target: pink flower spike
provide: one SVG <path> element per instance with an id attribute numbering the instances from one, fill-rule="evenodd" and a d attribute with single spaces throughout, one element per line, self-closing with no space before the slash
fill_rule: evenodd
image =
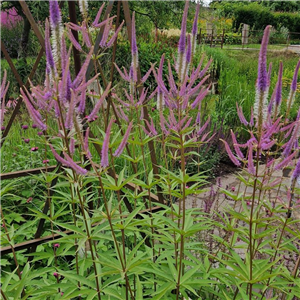
<path id="1" fill-rule="evenodd" d="M 87 170 L 83 168 L 76 164 L 70 156 L 66 153 L 64 153 L 65 159 L 69 165 L 69 167 L 73 169 L 77 174 L 81 175 L 85 175 L 87 174 Z"/>
<path id="2" fill-rule="evenodd" d="M 298 151 L 294 151 L 294 152 L 283 160 L 278 164 L 275 166 L 274 170 L 279 170 L 287 166 L 288 166 L 292 159 L 296 156 L 297 152 Z"/>
<path id="3" fill-rule="evenodd" d="M 68 26 L 68 35 L 69 39 L 74 47 L 80 52 L 82 51 L 81 45 L 78 43 L 73 34 L 70 28 Z"/>
<path id="4" fill-rule="evenodd" d="M 103 9 L 105 5 L 105 3 L 103 3 L 99 10 L 93 23 L 92 24 L 93 26 L 97 25 L 100 19 Z"/>
<path id="5" fill-rule="evenodd" d="M 20 89 L 22 97 L 24 101 L 28 111 L 33 121 L 38 125 L 40 129 L 45 130 L 47 129 L 47 127 L 41 120 L 41 116 L 39 112 L 34 108 L 28 99 L 23 90 L 23 88 Z M 26 92 L 28 93 L 27 89 Z"/>
<path id="6" fill-rule="evenodd" d="M 54 243 L 54 248 L 59 248 L 60 246 L 59 242 L 58 244 L 57 242 L 55 245 Z"/>
<path id="7" fill-rule="evenodd" d="M 158 134 L 155 128 L 152 117 L 151 120 L 151 126 L 150 124 L 146 119 L 145 121 L 147 125 L 147 133 L 149 129 L 150 132 L 150 135 L 155 136 Z"/>
<path id="8" fill-rule="evenodd" d="M 228 155 L 231 160 L 236 166 L 240 166 L 241 165 L 237 158 L 234 156 L 227 142 L 226 141 L 221 139 L 221 142 L 222 140 L 225 146 L 226 151 Z"/>
<path id="9" fill-rule="evenodd" d="M 208 93 L 209 92 L 210 84 L 209 87 L 206 89 L 201 91 L 198 95 L 195 100 L 191 105 L 191 108 L 194 109 L 197 107 Z"/>
<path id="10" fill-rule="evenodd" d="M 233 142 L 233 144 L 235 151 L 240 159 L 243 159 L 244 157 L 244 156 L 240 149 L 238 145 L 238 143 L 236 139 L 236 137 L 232 130 L 231 131 L 231 135 Z"/>
<path id="11" fill-rule="evenodd" d="M 114 42 L 117 38 L 120 31 L 121 30 L 124 23 L 124 19 L 118 28 L 115 32 L 113 36 L 112 36 L 110 40 L 107 44 L 106 47 L 109 47 L 107 48 L 111 47 Z"/>
<path id="12" fill-rule="evenodd" d="M 116 151 L 114 152 L 113 156 L 118 157 L 121 155 L 126 145 L 132 128 L 133 122 L 134 121 L 131 121 L 127 129 L 123 139 L 120 144 Z"/>
<path id="13" fill-rule="evenodd" d="M 100 47 L 104 48 L 106 45 L 109 34 L 109 31 L 112 23 L 108 18 L 105 23 L 104 32 L 103 30 L 102 38 L 99 44 Z"/>
<path id="14" fill-rule="evenodd" d="M 91 47 L 91 43 L 90 38 L 88 32 L 86 21 L 83 21 L 82 24 L 82 34 L 83 40 L 85 45 L 89 48 Z"/>
<path id="15" fill-rule="evenodd" d="M 49 159 L 45 159 L 47 160 L 43 160 L 43 164 L 48 164 L 49 163 Z"/>
<path id="16" fill-rule="evenodd" d="M 54 277 L 58 278 L 59 274 L 56 272 L 54 272 L 53 275 Z"/>
<path id="17" fill-rule="evenodd" d="M 248 124 L 248 123 L 244 116 L 241 106 L 240 108 L 236 102 L 236 104 L 238 116 L 242 124 L 244 124 L 246 127 Z"/>
<path id="18" fill-rule="evenodd" d="M 107 128 L 105 136 L 102 147 L 101 156 L 101 164 L 100 162 L 101 167 L 105 168 L 109 166 L 109 159 L 108 155 L 109 149 L 109 144 L 110 134 L 113 122 L 114 122 L 114 119 L 112 118 L 109 123 Z"/>

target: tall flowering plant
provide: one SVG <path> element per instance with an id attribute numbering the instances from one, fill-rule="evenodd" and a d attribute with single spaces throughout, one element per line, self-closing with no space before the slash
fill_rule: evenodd
<path id="1" fill-rule="evenodd" d="M 102 30 L 102 37 L 99 44 L 101 52 L 113 45 L 122 27 L 123 23 L 111 34 L 113 16 L 100 21 L 104 6 L 100 7 L 95 19 L 91 21 L 88 16 L 88 1 L 79 1 L 79 6 L 82 17 L 81 25 L 69 23 L 63 28 L 61 14 L 57 1 L 49 1 L 50 16 L 45 25 L 46 77 L 43 87 L 31 85 L 31 91 L 21 88 L 21 94 L 30 115 L 34 122 L 44 133 L 49 148 L 57 162 L 67 170 L 72 188 L 71 197 L 78 206 L 72 205 L 72 212 L 75 225 L 79 223 L 78 208 L 82 216 L 88 244 L 91 254 L 98 298 L 103 294 L 97 266 L 97 245 L 92 243 L 92 230 L 89 226 L 91 212 L 89 206 L 90 198 L 82 192 L 85 180 L 97 181 L 99 197 L 103 203 L 114 246 L 125 280 L 125 292 L 129 297 L 134 298 L 132 279 L 126 269 L 127 258 L 125 240 L 125 228 L 120 230 L 120 238 L 112 217 L 113 211 L 106 191 L 113 190 L 111 197 L 116 198 L 115 208 L 122 217 L 124 193 L 118 186 L 123 184 L 125 169 L 120 173 L 121 180 L 117 178 L 115 160 L 122 156 L 125 148 L 128 154 L 123 156 L 131 161 L 135 174 L 141 166 L 145 171 L 144 184 L 138 178 L 138 173 L 128 177 L 146 187 L 147 195 L 139 196 L 141 189 L 136 186 L 134 200 L 128 199 L 135 206 L 139 206 L 141 197 L 146 207 L 152 207 L 151 192 L 154 185 L 159 185 L 163 193 L 169 196 L 165 203 L 171 205 L 171 213 L 175 227 L 171 229 L 174 236 L 174 254 L 177 260 L 174 264 L 177 274 L 175 289 L 178 299 L 184 289 L 181 285 L 181 278 L 185 271 L 184 262 L 186 237 L 184 233 L 178 234 L 178 230 L 186 230 L 186 198 L 188 194 L 197 192 L 203 181 L 201 175 L 190 175 L 184 170 L 189 149 L 207 142 L 208 134 L 204 132 L 208 124 L 201 121 L 201 102 L 208 93 L 210 86 L 204 85 L 208 77 L 206 73 L 210 65 L 211 60 L 203 67 L 203 57 L 197 67 L 192 67 L 195 54 L 199 5 L 197 7 L 191 34 L 186 35 L 186 27 L 189 2 L 185 4 L 177 61 L 174 66 L 168 61 L 168 83 L 163 82 L 163 67 L 166 61 L 163 56 L 157 69 L 153 66 L 141 77 L 139 73 L 139 59 L 135 27 L 135 14 L 132 15 L 131 42 L 131 52 L 132 60 L 129 70 L 116 68 L 120 75 L 128 84 L 128 89 L 124 89 L 122 94 L 118 94 L 112 82 L 107 81 L 98 72 L 92 79 L 86 79 L 86 73 L 89 65 L 93 62 L 95 70 L 103 71 L 97 60 L 98 56 L 94 49 L 95 44 L 91 30 Z M 153 185 L 153 171 L 146 162 L 147 158 L 146 147 L 150 140 L 154 140 L 157 149 L 161 149 L 163 156 L 160 167 L 160 174 Z M 67 48 L 67 41 L 86 57 L 79 72 L 75 77 L 71 71 L 71 48 Z M 87 106 L 86 99 L 89 94 L 89 85 L 98 85 L 99 94 L 92 92 L 97 101 L 92 108 Z M 157 80 L 157 87 L 151 94 L 142 86 L 152 72 Z M 117 136 L 112 137 L 116 122 L 128 125 L 120 142 L 116 143 Z M 149 116 L 146 107 L 157 98 L 158 118 Z M 95 123 L 105 126 L 100 136 L 90 136 Z M 99 160 L 93 155 L 89 147 L 91 143 L 100 145 Z M 113 108 L 114 116 L 106 115 L 104 103 L 108 100 Z M 156 255 L 154 236 L 156 231 L 151 229 L 152 238 L 153 262 Z M 141 149 L 141 160 L 134 159 L 137 144 Z M 49 128 L 48 119 L 56 119 L 57 128 Z M 75 239 L 77 262 L 80 248 L 80 240 Z M 81 33 L 81 44 L 74 37 L 72 30 Z M 175 195 L 179 200 L 179 205 L 172 206 L 172 199 Z M 169 171 L 170 166 L 179 164 L 180 168 Z M 115 188 L 111 187 L 111 175 L 114 180 Z M 188 186 L 190 182 L 197 182 L 192 186 Z M 179 216 L 173 213 L 178 209 Z M 121 219 L 121 226 L 125 226 Z"/>
<path id="2" fill-rule="evenodd" d="M 187 34 L 187 24 L 189 1 L 185 2 L 180 39 L 174 65 L 163 56 L 157 66 L 153 65 L 144 75 L 139 72 L 140 60 L 134 12 L 131 25 L 131 63 L 128 68 L 115 66 L 125 84 L 123 89 L 105 77 L 96 47 L 104 51 L 115 43 L 123 23 L 111 33 L 114 17 L 101 18 L 105 5 L 101 6 L 94 20 L 88 17 L 88 0 L 79 0 L 82 22 L 78 24 L 69 23 L 63 26 L 58 1 L 49 1 L 50 16 L 45 25 L 46 72 L 44 86 L 31 85 L 30 91 L 22 87 L 20 93 L 31 117 L 44 134 L 47 149 L 64 169 L 62 173 L 44 174 L 45 182 L 49 184 L 49 178 L 59 178 L 55 187 L 48 186 L 47 201 L 50 208 L 50 218 L 35 210 L 39 216 L 50 221 L 52 234 L 59 233 L 63 236 L 49 248 L 33 253 L 36 261 L 48 258 L 44 270 L 30 274 L 30 263 L 24 266 L 22 274 L 18 266 L 18 278 L 10 284 L 5 281 L 4 292 L 17 299 L 23 293 L 22 297 L 54 297 L 65 299 L 79 298 L 98 299 L 178 299 L 201 298 L 236 299 L 240 295 L 245 299 L 261 299 L 272 296 L 274 288 L 288 294 L 288 289 L 295 291 L 298 263 L 290 273 L 278 263 L 285 230 L 291 225 L 290 218 L 300 167 L 298 162 L 291 177 L 292 184 L 287 187 L 287 203 L 278 196 L 275 202 L 266 201 L 266 190 L 282 185 L 278 179 L 273 180 L 271 173 L 290 165 L 297 155 L 299 132 L 299 112 L 296 121 L 290 122 L 280 114 L 283 67 L 281 63 L 275 91 L 269 100 L 271 68 L 266 66 L 267 45 L 271 27 L 266 28 L 260 53 L 255 105 L 250 120 L 245 120 L 241 106 L 236 108 L 241 121 L 249 130 L 250 138 L 245 144 L 238 143 L 235 133 L 231 132 L 234 152 L 226 140 L 224 147 L 232 161 L 246 172 L 240 174 L 241 183 L 238 188 L 223 192 L 241 206 L 225 212 L 217 213 L 217 223 L 209 214 L 213 209 L 211 200 L 205 199 L 205 211 L 188 209 L 189 195 L 202 193 L 205 177 L 202 173 L 190 174 L 185 167 L 188 159 L 200 156 L 198 149 L 212 139 L 209 117 L 201 115 L 202 102 L 210 90 L 207 73 L 212 60 L 204 64 L 204 56 L 196 63 L 196 46 L 199 5 L 197 5 L 191 33 Z M 80 71 L 75 76 L 72 72 L 71 46 L 68 50 L 68 40 L 84 57 Z M 294 104 L 299 63 L 295 72 L 287 107 L 287 113 Z M 142 86 L 152 73 L 158 84 L 152 92 Z M 279 226 L 275 215 L 282 216 L 284 204 L 288 214 Z M 210 246 L 195 237 L 201 233 L 209 238 Z M 95 71 L 94 77 L 86 78 L 87 71 L 92 64 Z M 101 31 L 100 39 L 93 40 L 92 31 Z M 5 79 L 1 86 L 1 96 L 7 89 Z M 80 33 L 81 43 L 74 38 L 73 31 Z M 87 100 L 90 95 L 97 101 L 91 106 Z M 215 227 L 221 228 L 222 237 L 215 234 Z M 209 198 L 216 198 L 216 192 L 211 188 Z M 245 248 L 245 253 L 240 255 L 236 248 Z M 49 126 L 50 119 L 56 121 L 56 126 Z M 157 190 L 164 201 L 153 194 Z M 43 279 L 36 282 L 31 286 L 33 278 Z M 246 194 L 247 188 L 254 192 L 250 195 Z M 283 150 L 280 157 L 275 152 Z M 283 277 L 287 287 L 283 288 Z M 242 244 L 235 246 L 238 239 Z M 59 232 L 66 229 L 68 234 Z M 163 71 L 167 65 L 167 75 Z M 91 86 L 99 88 L 91 91 Z M 211 252 L 214 245 L 217 251 Z"/>
<path id="3" fill-rule="evenodd" d="M 227 141 L 223 141 L 229 157 L 236 166 L 243 168 L 244 172 L 240 177 L 242 181 L 239 188 L 238 193 L 225 192 L 235 200 L 241 200 L 248 204 L 243 206 L 244 211 L 241 216 L 246 216 L 245 239 L 247 247 L 246 260 L 246 270 L 249 280 L 246 295 L 251 299 L 255 294 L 254 290 L 255 282 L 260 281 L 262 294 L 269 297 L 276 295 L 277 290 L 269 286 L 276 276 L 274 269 L 278 268 L 276 264 L 280 259 L 281 246 L 288 235 L 289 228 L 293 227 L 292 214 L 293 207 L 297 201 L 297 182 L 300 178 L 298 157 L 299 153 L 298 141 L 299 137 L 299 123 L 300 109 L 294 122 L 289 119 L 289 112 L 294 103 L 300 60 L 296 66 L 287 102 L 285 115 L 280 115 L 280 107 L 282 103 L 282 85 L 283 63 L 279 63 L 278 79 L 273 94 L 269 97 L 271 65 L 267 71 L 267 49 L 271 26 L 266 26 L 259 55 L 258 68 L 258 74 L 256 84 L 256 96 L 250 121 L 246 120 L 243 114 L 242 108 L 237 105 L 237 110 L 241 123 L 248 128 L 250 135 L 249 141 L 242 144 L 238 142 L 235 133 L 231 131 L 234 153 L 230 148 Z M 267 280 L 258 280 L 256 270 L 258 260 L 268 256 L 270 265 L 264 271 L 269 274 Z M 289 183 L 275 174 L 289 167 L 294 167 Z M 265 243 L 266 239 L 261 238 L 261 228 L 269 230 L 270 236 L 275 239 L 275 243 Z M 299 251 L 298 258 L 291 273 L 295 279 L 299 266 Z M 266 190 L 275 190 L 276 197 L 270 199 Z M 277 217 L 281 219 L 281 226 L 275 229 L 274 224 L 278 221 Z M 231 243 L 235 242 L 236 236 L 233 232 Z M 294 226 L 295 234 L 299 239 L 299 233 Z M 296 247 L 297 239 L 290 243 Z M 250 195 L 246 196 L 247 189 L 251 189 Z M 268 253 L 269 247 L 277 249 Z M 284 216 L 282 208 L 284 208 L 286 213 Z M 243 196 L 239 193 L 244 189 Z M 238 225 L 241 231 L 242 226 Z M 232 211 L 232 215 L 236 214 Z"/>

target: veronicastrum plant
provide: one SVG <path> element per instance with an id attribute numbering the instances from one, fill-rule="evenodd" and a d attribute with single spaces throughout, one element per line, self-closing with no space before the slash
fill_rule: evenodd
<path id="1" fill-rule="evenodd" d="M 218 259 L 222 266 L 218 271 L 223 274 L 229 275 L 225 281 L 230 286 L 231 296 L 227 299 L 292 299 L 299 298 L 299 247 L 300 236 L 298 214 L 299 207 L 297 181 L 299 182 L 299 167 L 300 163 L 296 161 L 298 155 L 299 123 L 300 109 L 295 121 L 289 120 L 289 113 L 295 102 L 297 79 L 300 62 L 296 66 L 289 96 L 286 102 L 285 115 L 280 115 L 280 107 L 282 103 L 282 79 L 283 65 L 280 61 L 278 80 L 272 95 L 269 99 L 269 90 L 271 70 L 271 64 L 268 71 L 266 62 L 268 41 L 271 26 L 267 26 L 264 32 L 259 58 L 258 69 L 258 76 L 256 84 L 256 97 L 250 121 L 246 120 L 243 114 L 242 108 L 237 105 L 237 111 L 241 122 L 247 129 L 251 138 L 244 144 L 238 143 L 235 134 L 231 132 L 234 149 L 233 153 L 226 140 L 224 142 L 225 148 L 232 162 L 243 169 L 239 176 L 240 184 L 237 190 L 231 191 L 225 191 L 225 194 L 235 201 L 233 207 L 222 217 L 228 238 L 221 243 L 225 245 L 226 253 L 218 253 Z M 283 176 L 283 172 L 294 167 L 288 181 Z M 245 249 L 242 255 L 236 255 L 240 252 L 239 248 Z M 288 257 L 292 258 L 290 263 Z"/>
<path id="2" fill-rule="evenodd" d="M 234 191 L 224 190 L 225 195 L 236 201 L 235 209 L 210 215 L 210 209 L 187 209 L 188 195 L 201 193 L 205 178 L 203 174 L 191 174 L 186 171 L 186 164 L 190 157 L 199 156 L 198 151 L 202 145 L 209 142 L 212 137 L 208 128 L 211 120 L 201 117 L 201 102 L 209 91 L 206 73 L 211 62 L 202 68 L 203 56 L 196 69 L 192 67 L 196 45 L 198 5 L 191 34 L 185 34 L 189 1 L 185 5 L 177 58 L 174 65 L 162 57 L 158 67 L 154 66 L 140 77 L 138 50 L 135 33 L 135 18 L 133 13 L 131 46 L 132 62 L 129 69 L 114 66 L 128 87 L 120 91 L 104 74 L 99 59 L 105 51 L 115 43 L 122 25 L 111 34 L 110 30 L 113 17 L 100 21 L 104 3 L 93 21 L 88 17 L 88 1 L 79 1 L 82 18 L 81 25 L 68 23 L 63 28 L 58 2 L 50 1 L 50 19 L 46 23 L 45 35 L 47 63 L 45 85 L 39 86 L 31 85 L 31 90 L 21 89 L 21 94 L 32 119 L 44 133 L 48 153 L 52 153 L 63 171 L 45 173 L 39 179 L 45 186 L 44 199 L 50 206 L 50 216 L 43 214 L 42 207 L 34 207 L 31 214 L 35 220 L 42 218 L 46 219 L 46 230 L 52 234 L 62 233 L 61 239 L 39 246 L 27 261 L 14 251 L 2 278 L 2 298 L 7 299 L 146 299 L 270 299 L 279 295 L 291 297 L 297 296 L 299 257 L 297 222 L 291 219 L 292 204 L 296 197 L 296 184 L 300 168 L 298 163 L 292 176 L 292 182 L 287 188 L 288 201 L 281 199 L 279 192 L 284 183 L 272 179 L 271 173 L 289 165 L 298 153 L 299 120 L 292 122 L 287 118 L 294 101 L 299 64 L 297 65 L 285 116 L 279 116 L 282 68 L 279 75 L 275 93 L 267 104 L 270 72 L 266 72 L 266 50 L 270 27 L 266 29 L 260 53 L 256 103 L 250 123 L 243 116 L 241 108 L 237 107 L 239 116 L 244 126 L 248 126 L 251 138 L 245 145 L 239 145 L 233 132 L 234 155 L 225 140 L 225 147 L 232 161 L 244 170 L 239 177 L 242 184 Z M 79 73 L 74 77 L 70 70 L 72 62 L 67 40 L 85 57 Z M 15 233 L 13 224 L 8 224 L 2 213 L 3 240 L 11 244 L 18 240 L 18 232 L 24 231 L 24 224 Z M 155 77 L 158 86 L 151 95 L 143 86 L 151 72 Z M 94 54 L 94 30 L 102 30 L 99 53 Z M 286 253 L 296 255 L 296 262 L 290 270 L 282 260 Z M 278 197 L 274 200 L 267 199 L 267 191 L 278 186 Z M 96 75 L 86 81 L 87 69 L 92 61 Z M 197 238 L 201 232 L 210 235 L 210 243 L 218 246 L 212 249 L 205 238 Z M 149 115 L 147 109 L 155 100 L 158 108 Z M 3 201 L 10 196 L 9 186 L 2 191 Z M 167 83 L 163 79 L 163 66 L 168 65 Z M 48 126 L 50 118 L 57 120 L 57 129 Z M 78 31 L 82 43 L 76 41 L 71 30 Z M 161 209 L 152 215 L 148 210 L 158 205 Z M 97 101 L 91 107 L 86 100 L 90 98 Z M 224 236 L 213 234 L 216 227 Z M 155 157 L 154 150 L 160 151 L 161 157 Z M 259 162 L 265 156 L 265 166 Z M 237 252 L 237 248 L 244 249 L 243 253 Z M 157 199 L 163 199 L 163 203 L 157 203 Z M 253 190 L 249 197 L 247 189 Z M 51 187 L 53 179 L 57 183 Z M 160 197 L 152 197 L 154 192 Z M 98 151 L 91 151 L 94 146 Z"/>
<path id="3" fill-rule="evenodd" d="M 187 284 L 192 274 L 184 276 L 192 266 L 186 261 L 189 244 L 189 237 L 195 232 L 206 228 L 209 221 L 204 219 L 201 213 L 187 212 L 185 203 L 187 195 L 198 192 L 204 176 L 187 174 L 185 170 L 186 158 L 191 154 L 190 149 L 204 144 L 208 134 L 203 134 L 208 122 L 201 126 L 200 114 L 201 102 L 210 88 L 203 87 L 210 62 L 202 69 L 202 60 L 196 69 L 191 67 L 196 44 L 198 5 L 192 33 L 186 37 L 188 2 L 185 7 L 177 61 L 173 68 L 169 61 L 168 88 L 162 79 L 164 56 L 157 70 L 153 67 L 140 79 L 138 51 L 135 34 L 134 13 L 132 19 L 132 39 L 131 43 L 132 63 L 128 71 L 115 66 L 121 76 L 129 85 L 118 95 L 117 90 L 103 75 L 99 59 L 107 48 L 111 48 L 123 24 L 111 35 L 112 17 L 99 21 L 104 7 L 103 3 L 93 23 L 88 17 L 88 2 L 80 1 L 82 19 L 81 26 L 69 23 L 63 28 L 58 2 L 50 1 L 50 19 L 46 23 L 45 34 L 47 67 L 44 87 L 31 85 L 30 91 L 22 88 L 20 92 L 33 121 L 44 133 L 48 150 L 64 169 L 64 173 L 52 174 L 47 172 L 41 179 L 46 188 L 44 198 L 50 204 L 50 217 L 43 215 L 39 206 L 31 209 L 34 214 L 49 221 L 52 234 L 60 230 L 72 230 L 73 234 L 63 237 L 54 243 L 52 247 L 42 246 L 29 256 L 32 262 L 21 267 L 17 253 L 13 252 L 16 269 L 14 273 L 8 276 L 3 289 L 3 297 L 33 297 L 42 299 L 55 295 L 68 299 L 75 297 L 132 299 L 148 297 L 159 298 L 163 297 L 178 298 L 187 297 L 187 290 L 195 290 Z M 70 71 L 71 60 L 66 38 L 86 57 L 78 74 L 74 78 Z M 144 208 L 150 209 L 154 206 L 152 192 L 157 190 L 166 205 L 160 204 L 163 212 L 154 216 L 141 213 Z M 157 164 L 149 165 L 149 154 L 148 145 L 151 141 L 164 154 Z M 142 86 L 152 71 L 158 82 L 158 88 L 151 94 Z M 94 43 L 91 31 L 102 30 L 99 53 L 94 54 Z M 157 98 L 157 110 L 153 118 L 148 115 L 147 108 L 152 98 Z M 9 242 L 16 238 L 3 217 L 5 236 Z M 97 74 L 86 82 L 85 76 L 91 61 Z M 34 264 L 39 260 L 49 271 L 34 272 Z M 100 149 L 97 157 L 93 157 L 89 148 L 92 144 Z M 41 276 L 45 279 L 37 286 L 31 286 L 30 281 Z M 89 96 L 97 101 L 92 108 L 85 103 Z M 71 30 L 79 31 L 82 43 L 77 42 Z M 48 127 L 49 119 L 57 119 L 57 127 Z M 196 119 L 190 116 L 192 110 L 200 111 Z M 49 183 L 58 176 L 57 184 L 52 188 Z M 128 174 L 127 164 L 132 164 L 133 174 Z M 131 183 L 132 191 L 123 188 L 127 183 Z M 175 198 L 180 202 L 176 206 L 172 203 Z M 169 220 L 170 224 L 166 228 L 164 220 Z M 65 258 L 72 253 L 74 259 Z M 196 219 L 203 220 L 195 225 Z M 69 263 L 68 271 L 64 267 Z M 93 92 L 88 88 L 93 85 Z"/>

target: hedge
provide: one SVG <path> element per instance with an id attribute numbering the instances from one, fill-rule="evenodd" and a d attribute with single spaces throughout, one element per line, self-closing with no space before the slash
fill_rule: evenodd
<path id="1" fill-rule="evenodd" d="M 234 17 L 233 28 L 238 30 L 241 24 L 245 23 L 250 25 L 252 29 L 257 30 L 262 30 L 268 25 L 272 25 L 275 29 L 279 30 L 283 26 L 287 28 L 291 32 L 300 32 L 300 13 L 278 12 L 270 12 L 269 8 L 261 6 L 257 3 L 252 3 L 247 5 L 239 7 L 234 11 Z"/>

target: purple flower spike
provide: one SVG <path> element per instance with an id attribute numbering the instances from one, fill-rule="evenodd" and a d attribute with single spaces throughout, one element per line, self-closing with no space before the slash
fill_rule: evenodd
<path id="1" fill-rule="evenodd" d="M 45 49 L 46 55 L 47 69 L 47 73 L 50 74 L 51 70 L 55 70 L 55 65 L 51 48 L 50 39 L 50 29 L 48 19 L 46 19 L 45 28 Z M 51 1 L 50 2 L 51 4 Z"/>
<path id="2" fill-rule="evenodd" d="M 135 21 L 135 12 L 133 12 L 132 17 L 132 42 L 131 46 L 132 56 L 133 56 L 137 55 L 138 51 L 136 40 L 136 36 Z"/>
<path id="3" fill-rule="evenodd" d="M 191 54 L 192 50 L 191 39 L 190 35 L 188 35 L 187 40 L 187 47 L 186 58 L 186 62 L 188 65 L 191 61 L 191 56 L 192 52 Z"/>
<path id="4" fill-rule="evenodd" d="M 32 124 L 32 128 L 36 129 L 38 126 L 37 124 Z"/>
<path id="5" fill-rule="evenodd" d="M 101 16 L 103 9 L 105 5 L 105 3 L 103 3 L 99 10 L 93 23 L 93 26 L 97 25 Z"/>
<path id="6" fill-rule="evenodd" d="M 258 70 L 257 87 L 260 92 L 264 92 L 266 91 L 269 84 L 268 81 L 268 76 L 266 63 L 267 53 L 267 49 L 269 38 L 271 26 L 269 25 L 264 29 L 264 34 L 261 45 L 260 53 L 259 55 Z"/>
<path id="7" fill-rule="evenodd" d="M 275 100 L 276 106 L 279 106 L 281 102 L 282 97 L 281 92 L 282 94 L 282 79 L 283 69 L 283 65 L 282 61 L 280 61 L 279 70 L 277 85 L 276 93 L 275 96 Z"/>
<path id="8" fill-rule="evenodd" d="M 22 125 L 22 129 L 25 130 L 29 129 L 28 128 L 28 125 Z"/>
<path id="9" fill-rule="evenodd" d="M 197 4 L 194 20 L 192 31 L 192 42 L 191 40 L 192 48 L 192 58 L 196 49 L 197 34 L 198 30 L 198 18 L 200 6 L 200 4 Z"/>
<path id="10" fill-rule="evenodd" d="M 295 69 L 295 70 L 293 78 L 291 85 L 291 90 L 295 92 L 297 88 L 297 81 L 298 73 L 300 65 L 300 60 L 299 60 Z"/>
<path id="11" fill-rule="evenodd" d="M 242 107 L 239 107 L 237 103 L 236 104 L 238 116 L 242 124 L 244 124 L 246 126 L 248 125 L 248 121 L 245 119 L 242 109 Z"/>
<path id="12" fill-rule="evenodd" d="M 297 181 L 300 175 L 300 160 L 299 158 L 293 173 L 292 176 L 292 180 L 296 179 Z"/>
<path id="13" fill-rule="evenodd" d="M 50 21 L 53 27 L 60 25 L 61 21 L 61 16 L 59 6 L 57 1 L 56 0 L 52 0 L 50 1 L 49 1 L 50 19 Z"/>
<path id="14" fill-rule="evenodd" d="M 101 167 L 105 168 L 109 166 L 108 152 L 109 150 L 109 141 L 111 128 L 114 121 L 114 119 L 111 119 L 106 131 L 106 134 L 103 143 L 101 154 L 101 164 L 100 162 Z"/>
<path id="15" fill-rule="evenodd" d="M 236 166 L 240 166 L 241 164 L 238 159 L 234 156 L 227 142 L 223 140 L 222 140 L 225 146 L 226 151 L 228 155 L 231 160 Z"/>
<path id="16" fill-rule="evenodd" d="M 77 174 L 81 175 L 85 175 L 87 172 L 87 170 L 77 165 L 72 159 L 72 158 L 65 153 L 64 152 L 65 159 L 63 158 L 59 155 L 58 154 L 50 144 L 49 146 L 56 160 L 62 164 L 63 165 L 67 167 L 69 167 L 73 169 Z"/>
<path id="17" fill-rule="evenodd" d="M 198 23 L 198 17 L 199 13 L 200 5 L 198 2 L 196 9 L 194 20 L 194 21 L 192 29 L 192 35 L 195 36 L 197 35 Z"/>
<path id="18" fill-rule="evenodd" d="M 29 143 L 30 141 L 30 139 L 24 139 L 25 144 L 26 143 Z"/>
<path id="19" fill-rule="evenodd" d="M 178 46 L 178 51 L 179 55 L 184 53 L 185 52 L 186 40 L 186 29 L 187 17 L 189 5 L 189 1 L 186 0 L 185 5 L 182 21 L 181 29 L 181 33 Z"/>

